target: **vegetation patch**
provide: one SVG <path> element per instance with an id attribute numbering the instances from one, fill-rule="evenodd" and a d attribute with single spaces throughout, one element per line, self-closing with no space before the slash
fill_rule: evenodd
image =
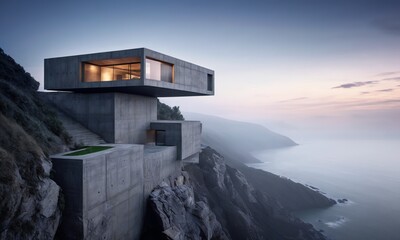
<path id="1" fill-rule="evenodd" d="M 66 154 L 63 156 L 78 156 L 85 155 L 101 151 L 108 149 L 113 148 L 112 146 L 88 146 L 81 150 L 76 151 L 71 153 Z"/>
<path id="2" fill-rule="evenodd" d="M 183 116 L 180 111 L 179 107 L 175 106 L 171 108 L 171 107 L 166 104 L 162 103 L 158 100 L 157 103 L 157 107 L 158 111 L 157 118 L 159 120 L 185 120 Z"/>

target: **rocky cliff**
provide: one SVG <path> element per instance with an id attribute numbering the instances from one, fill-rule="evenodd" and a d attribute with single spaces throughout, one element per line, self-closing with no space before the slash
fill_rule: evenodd
<path id="1" fill-rule="evenodd" d="M 223 157 L 213 149 L 206 147 L 200 155 L 200 163 L 196 165 L 189 165 L 185 167 L 190 179 L 181 184 L 175 185 L 162 184 L 152 192 L 149 200 L 148 219 L 147 223 L 151 223 L 151 234 L 159 239 L 273 239 L 325 239 L 324 235 L 317 231 L 313 227 L 292 216 L 285 206 L 286 202 L 282 201 L 282 196 L 265 190 L 261 191 L 254 187 L 242 172 L 227 165 Z M 296 198 L 297 194 L 304 192 L 310 194 L 310 198 L 320 198 L 321 202 L 312 202 L 318 207 L 331 205 L 335 203 L 317 192 L 309 193 L 307 187 L 279 178 L 265 185 L 280 183 L 282 191 L 295 190 L 290 197 L 291 201 Z M 298 205 L 297 209 L 302 208 Z"/>
<path id="2" fill-rule="evenodd" d="M 47 156 L 52 153 L 60 151 L 65 148 L 68 138 L 56 116 L 41 102 L 36 92 L 39 85 L 28 73 L 9 56 L 0 49 L 0 239 L 53 239 L 61 216 L 61 200 L 60 189 L 56 183 L 49 178 L 52 165 Z"/>

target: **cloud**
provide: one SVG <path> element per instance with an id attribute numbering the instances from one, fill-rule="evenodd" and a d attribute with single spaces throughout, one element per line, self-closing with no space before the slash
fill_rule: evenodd
<path id="1" fill-rule="evenodd" d="M 361 95 L 369 94 L 371 92 L 365 91 L 364 92 L 360 92 Z"/>
<path id="2" fill-rule="evenodd" d="M 400 71 L 393 71 L 391 72 L 384 72 L 374 75 L 377 76 L 384 76 L 393 75 L 399 73 L 400 73 Z"/>
<path id="3" fill-rule="evenodd" d="M 389 78 L 385 78 L 378 80 L 365 81 L 348 83 L 347 83 L 331 88 L 334 89 L 342 88 L 347 89 L 357 87 L 363 87 L 361 86 L 376 84 L 383 81 L 400 81 L 400 77 L 391 77 Z M 381 76 L 394 74 L 398 72 L 385 72 L 387 73 L 382 73 L 380 74 Z"/>
<path id="4" fill-rule="evenodd" d="M 298 98 L 289 99 L 285 100 L 279 101 L 279 103 L 291 102 L 296 101 L 308 99 L 307 97 L 300 97 Z"/>
<path id="5" fill-rule="evenodd" d="M 400 99 L 391 99 L 387 100 L 382 100 L 366 102 L 353 103 L 347 106 L 372 106 L 381 105 L 386 106 L 388 104 L 396 104 L 400 103 Z"/>
<path id="6" fill-rule="evenodd" d="M 379 81 L 365 81 L 363 82 L 355 82 L 343 84 L 332 88 L 335 89 L 342 88 L 346 89 L 350 88 L 359 87 L 372 84 L 375 84 Z"/>
<path id="7" fill-rule="evenodd" d="M 375 91 L 377 92 L 390 92 L 394 90 L 395 89 L 384 89 L 380 90 Z"/>
<path id="8" fill-rule="evenodd" d="M 385 78 L 381 80 L 383 81 L 400 81 L 400 77 L 394 77 L 390 78 Z"/>

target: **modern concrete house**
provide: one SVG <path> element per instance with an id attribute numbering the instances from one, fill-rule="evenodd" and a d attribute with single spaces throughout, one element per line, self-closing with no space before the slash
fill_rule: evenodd
<path id="1" fill-rule="evenodd" d="M 70 239 L 139 239 L 146 200 L 152 189 L 163 181 L 171 181 L 180 174 L 182 165 L 198 162 L 200 149 L 201 123 L 194 121 L 158 121 L 157 116 L 157 97 L 201 96 L 214 94 L 214 71 L 144 48 L 127 50 L 45 59 L 45 89 L 58 91 L 43 94 L 45 98 L 53 103 L 59 111 L 69 119 L 67 123 L 73 122 L 73 126 L 81 126 L 88 135 L 96 135 L 99 142 L 87 140 L 81 142 L 102 146 L 104 150 L 92 152 L 78 151 L 63 153 L 52 156 L 55 180 L 63 190 L 66 202 L 62 223 L 59 230 L 60 236 Z M 71 130 L 70 133 L 75 141 L 77 133 Z"/>
<path id="2" fill-rule="evenodd" d="M 119 92 L 136 94 L 146 96 L 159 97 L 193 96 L 210 95 L 214 95 L 214 72 L 203 67 L 162 54 L 145 48 L 82 55 L 47 59 L 45 59 L 45 89 L 50 90 L 70 91 L 86 93 L 91 92 Z"/>

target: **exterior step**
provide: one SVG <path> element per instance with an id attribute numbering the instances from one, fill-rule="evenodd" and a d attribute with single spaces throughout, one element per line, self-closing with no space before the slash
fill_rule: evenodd
<path id="1" fill-rule="evenodd" d="M 92 132 L 85 127 L 81 124 L 68 116 L 63 112 L 57 109 L 54 109 L 57 113 L 59 120 L 62 122 L 64 127 L 68 133 L 72 138 L 73 141 L 76 145 L 87 146 L 97 145 L 106 143 L 100 136 Z"/>

